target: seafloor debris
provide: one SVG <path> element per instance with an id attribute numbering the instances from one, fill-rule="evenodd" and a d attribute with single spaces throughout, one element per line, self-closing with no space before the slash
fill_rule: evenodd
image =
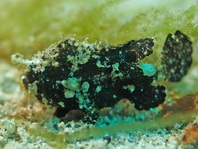
<path id="1" fill-rule="evenodd" d="M 45 117 L 45 121 L 46 120 L 50 119 L 53 114 L 55 110 L 55 108 L 49 108 L 49 106 L 43 104 L 37 101 L 38 102 L 30 103 L 26 98 L 17 103 L 18 102 L 12 103 L 16 105 L 17 105 L 12 113 L 11 117 L 15 118 L 16 119 L 28 120 L 34 122 L 42 121 Z"/>
<path id="2" fill-rule="evenodd" d="M 184 111 L 186 112 L 195 110 L 197 106 L 196 99 L 198 98 L 198 94 L 191 94 L 187 95 L 186 95 L 180 98 L 176 98 L 172 99 L 171 103 L 165 104 L 166 103 L 161 104 L 158 108 L 160 112 L 159 111 L 158 117 L 167 117 L 176 113 L 180 112 L 184 112 Z"/>
<path id="3" fill-rule="evenodd" d="M 196 143 L 198 146 L 198 119 L 196 120 L 192 123 L 188 124 L 188 125 L 184 131 L 182 135 L 182 138 L 181 143 L 183 144 Z"/>
<path id="4" fill-rule="evenodd" d="M 141 64 L 138 62 L 153 53 L 152 48 L 154 44 L 154 39 L 150 38 L 142 39 L 137 41 L 133 40 L 119 46 L 106 46 L 95 44 L 89 44 L 86 40 L 81 43 L 72 38 L 53 45 L 44 51 L 38 53 L 30 60 L 24 59 L 22 55 L 18 54 L 13 55 L 12 59 L 16 62 L 24 65 L 28 68 L 22 78 L 23 83 L 26 89 L 37 97 L 41 102 L 59 107 L 56 113 L 59 117 L 63 116 L 71 110 L 76 109 L 82 109 L 92 120 L 97 119 L 99 109 L 113 106 L 118 101 L 123 98 L 127 98 L 134 104 L 136 109 L 140 110 L 144 109 L 145 110 L 155 107 L 164 102 L 166 94 L 165 93 L 165 87 L 161 85 L 152 85 L 152 82 L 157 80 L 157 71 L 153 65 L 149 64 Z M 184 58 L 185 62 L 189 63 L 189 58 Z M 183 50 L 183 46 L 180 46 L 179 50 Z M 182 33 L 182 39 L 185 37 Z M 186 65 L 182 65 L 181 67 L 186 67 Z M 178 42 L 183 45 L 182 41 Z M 186 52 L 180 52 L 183 54 Z"/>
<path id="5" fill-rule="evenodd" d="M 191 66 L 192 60 L 191 53 L 192 55 L 192 44 L 188 37 L 179 31 L 176 31 L 174 35 L 170 34 L 167 36 L 163 49 L 161 61 L 166 77 L 169 81 L 177 82 L 181 80 L 184 75 L 186 75 L 189 68 Z"/>
<path id="6" fill-rule="evenodd" d="M 122 99 L 116 103 L 113 107 L 107 107 L 100 109 L 100 118 L 97 122 L 96 125 L 99 126 L 103 126 L 107 125 L 112 124 L 123 122 L 144 121 L 150 119 L 150 120 L 155 118 L 159 113 L 159 110 L 156 108 L 151 108 L 148 110 L 137 110 L 134 106 L 134 104 L 129 101 L 131 100 L 126 99 Z"/>
<path id="7" fill-rule="evenodd" d="M 197 104 L 196 101 L 198 98 L 198 94 L 189 94 L 179 98 L 172 97 L 174 98 L 170 101 L 162 104 L 155 108 L 151 108 L 148 110 L 137 110 L 131 102 L 127 99 L 122 99 L 115 104 L 115 106 L 102 108 L 100 111 L 100 120 L 96 123 L 100 126 L 104 126 L 106 124 L 112 124 L 122 122 L 143 121 L 156 119 L 160 119 L 165 118 L 163 119 L 170 118 L 176 115 L 181 116 L 179 115 L 183 116 L 182 120 L 180 121 L 187 121 L 190 117 L 189 115 L 186 119 L 182 113 L 183 112 L 188 113 L 192 112 L 196 113 L 197 108 Z"/>

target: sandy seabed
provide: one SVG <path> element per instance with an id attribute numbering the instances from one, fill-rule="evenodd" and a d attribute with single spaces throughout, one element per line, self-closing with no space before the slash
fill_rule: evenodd
<path id="1" fill-rule="evenodd" d="M 28 129 L 32 127 L 34 131 L 41 131 L 46 128 L 50 131 L 53 131 L 53 128 L 49 126 L 50 119 L 53 119 L 52 112 L 48 114 L 42 112 L 47 112 L 46 108 L 42 107 L 41 103 L 32 104 L 24 102 L 25 93 L 20 90 L 19 81 L 19 71 L 13 66 L 7 63 L 8 62 L 1 61 L 0 66 L 0 127 L 0 148 L 8 149 L 12 148 L 13 149 L 34 149 L 41 148 L 45 149 L 56 148 L 69 148 L 82 149 L 91 148 L 98 149 L 102 148 L 109 149 L 134 149 L 146 149 L 150 148 L 163 149 L 169 148 L 170 149 L 177 149 L 175 148 L 184 149 L 195 149 L 198 147 L 197 140 L 198 136 L 197 119 L 195 115 L 193 119 L 184 124 L 180 123 L 176 123 L 170 127 L 164 128 L 157 128 L 154 130 L 144 130 L 125 132 L 119 132 L 115 134 L 111 135 L 107 134 L 101 137 L 91 138 L 87 137 L 86 139 L 72 141 L 72 142 L 65 141 L 61 142 L 55 138 L 50 140 L 49 137 L 45 137 L 41 132 L 41 136 L 37 133 L 33 133 Z M 61 130 L 57 131 L 54 131 L 53 134 L 57 134 L 57 136 L 61 134 L 72 134 L 73 132 L 80 131 L 81 127 L 89 128 L 94 127 L 93 125 L 84 124 L 80 127 L 77 127 L 76 122 L 69 125 L 65 124 L 62 122 L 56 122 Z M 37 117 L 38 113 L 40 114 L 42 118 Z M 189 128 L 189 133 L 184 132 Z M 46 136 L 48 135 L 46 132 Z"/>

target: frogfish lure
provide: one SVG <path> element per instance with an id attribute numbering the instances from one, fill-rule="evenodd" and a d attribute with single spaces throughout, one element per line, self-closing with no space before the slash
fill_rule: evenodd
<path id="1" fill-rule="evenodd" d="M 137 40 L 138 41 L 132 40 L 124 44 L 116 46 L 105 46 L 98 44 L 91 44 L 86 41 L 80 43 L 73 38 L 70 38 L 52 45 L 44 51 L 39 52 L 33 56 L 31 60 L 24 59 L 22 55 L 18 54 L 12 55 L 12 60 L 20 64 L 25 65 L 27 69 L 22 77 L 23 84 L 27 90 L 35 95 L 37 99 L 43 103 L 58 107 L 58 109 L 64 109 L 65 113 L 73 109 L 81 109 L 88 115 L 94 119 L 97 119 L 97 110 L 103 108 L 112 106 L 122 98 L 127 98 L 134 104 L 136 109 L 141 110 L 148 110 L 155 107 L 164 102 L 166 95 L 164 85 L 153 85 L 152 82 L 157 80 L 158 71 L 152 64 L 139 64 L 140 61 L 153 53 L 152 47 L 154 46 L 154 38 L 148 38 Z M 192 62 L 192 44 L 186 35 L 178 31 L 173 35 L 168 35 L 164 45 L 161 60 L 162 67 L 167 80 L 177 82 L 186 74 Z"/>

